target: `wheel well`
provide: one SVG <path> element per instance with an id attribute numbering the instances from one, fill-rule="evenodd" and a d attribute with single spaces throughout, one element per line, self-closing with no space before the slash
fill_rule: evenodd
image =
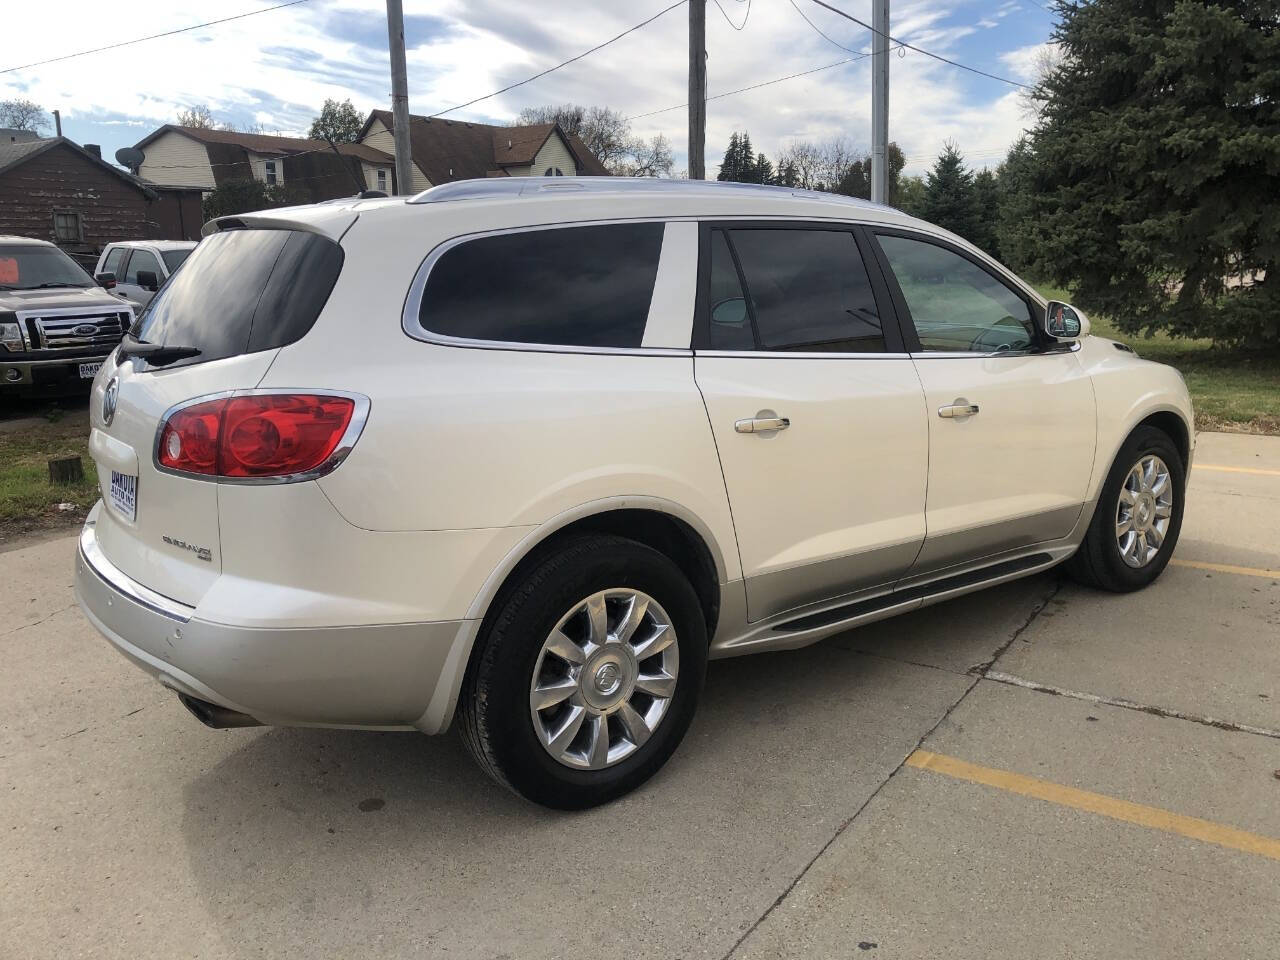
<path id="1" fill-rule="evenodd" d="M 1168 411 L 1162 411 L 1149 416 L 1141 422 L 1139 426 L 1148 425 L 1160 430 L 1168 435 L 1173 441 L 1179 452 L 1184 469 L 1188 465 L 1190 454 L 1190 438 L 1187 426 L 1183 420 L 1178 414 Z"/>
<path id="2" fill-rule="evenodd" d="M 584 533 L 612 534 L 642 543 L 662 553 L 675 563 L 692 585 L 699 599 L 707 623 L 708 638 L 713 636 L 718 620 L 720 605 L 719 578 L 713 557 L 703 538 L 687 523 L 668 514 L 648 509 L 618 509 L 584 517 L 556 531 L 537 544 L 508 574 L 490 606 L 490 612 L 498 605 L 498 600 L 529 566 L 538 561 L 567 538 Z"/>

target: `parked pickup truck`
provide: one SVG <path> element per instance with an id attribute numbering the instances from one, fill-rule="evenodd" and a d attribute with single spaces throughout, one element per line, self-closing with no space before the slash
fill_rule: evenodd
<path id="1" fill-rule="evenodd" d="M 132 305 L 100 288 L 71 258 L 51 242 L 0 235 L 0 394 L 15 392 L 63 392 L 88 387 L 106 357 L 117 346 L 135 318 Z"/>
<path id="2" fill-rule="evenodd" d="M 124 241 L 106 245 L 94 270 L 94 278 L 102 286 L 118 296 L 144 306 L 149 303 L 162 283 L 184 262 L 196 245 L 195 241 Z"/>

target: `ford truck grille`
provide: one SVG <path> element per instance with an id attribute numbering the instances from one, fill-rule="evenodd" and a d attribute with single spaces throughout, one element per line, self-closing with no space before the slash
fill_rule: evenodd
<path id="1" fill-rule="evenodd" d="M 22 317 L 27 328 L 28 341 L 36 350 L 83 349 L 97 347 L 110 347 L 120 342 L 129 325 L 129 312 L 123 311 L 109 313 L 61 314 L 42 316 L 38 314 L 27 314 Z"/>

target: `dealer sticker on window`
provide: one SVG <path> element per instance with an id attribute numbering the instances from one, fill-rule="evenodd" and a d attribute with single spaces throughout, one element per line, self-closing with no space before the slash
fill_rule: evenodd
<path id="1" fill-rule="evenodd" d="M 110 489 L 110 502 L 113 508 L 130 521 L 136 520 L 137 496 L 137 476 L 125 474 L 112 470 Z"/>

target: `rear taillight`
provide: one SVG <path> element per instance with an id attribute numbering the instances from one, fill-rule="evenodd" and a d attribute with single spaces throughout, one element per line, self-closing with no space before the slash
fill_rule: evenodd
<path id="1" fill-rule="evenodd" d="M 368 402 L 345 396 L 293 393 L 254 393 L 217 398 L 186 405 L 170 413 L 161 429 L 156 456 L 160 468 L 189 474 L 236 479 L 268 478 L 299 478 L 315 476 L 337 466 L 342 444 L 359 412 L 361 418 Z M 356 439 L 348 436 L 347 447 Z"/>

